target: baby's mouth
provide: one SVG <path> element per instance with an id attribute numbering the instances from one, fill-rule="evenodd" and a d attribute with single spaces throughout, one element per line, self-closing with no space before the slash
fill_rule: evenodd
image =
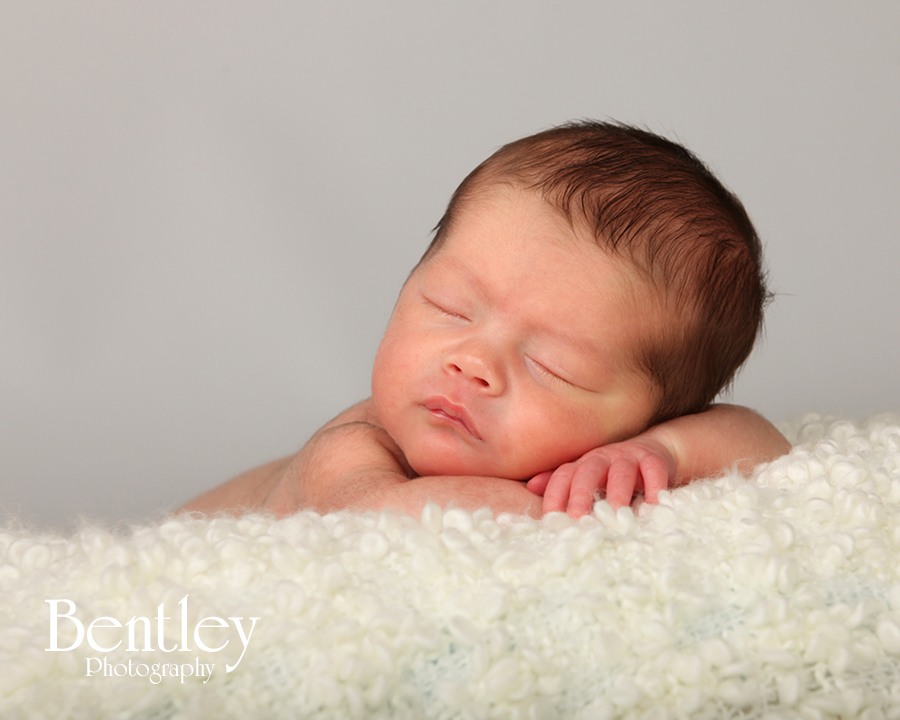
<path id="1" fill-rule="evenodd" d="M 423 407 L 434 417 L 442 419 L 464 430 L 475 439 L 482 440 L 473 422 L 466 409 L 449 401 L 444 398 L 432 398 L 423 403 Z"/>

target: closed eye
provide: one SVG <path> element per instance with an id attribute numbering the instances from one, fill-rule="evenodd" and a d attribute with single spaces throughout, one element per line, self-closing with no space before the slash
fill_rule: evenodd
<path id="1" fill-rule="evenodd" d="M 529 357 L 528 359 L 533 366 L 535 367 L 539 374 L 548 379 L 552 383 L 562 383 L 569 386 L 577 387 L 571 382 L 551 370 L 543 364 Z"/>
<path id="2" fill-rule="evenodd" d="M 424 296 L 423 295 L 423 300 L 428 307 L 437 313 L 443 316 L 457 320 L 467 321 L 468 318 L 443 306 Z"/>

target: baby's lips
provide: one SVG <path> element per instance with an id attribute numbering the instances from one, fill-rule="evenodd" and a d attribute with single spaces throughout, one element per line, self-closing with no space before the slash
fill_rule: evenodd
<path id="1" fill-rule="evenodd" d="M 466 408 L 456 404 L 443 397 L 435 397 L 427 400 L 423 403 L 423 407 L 434 415 L 443 417 L 461 426 L 473 437 L 479 440 L 483 440 Z"/>

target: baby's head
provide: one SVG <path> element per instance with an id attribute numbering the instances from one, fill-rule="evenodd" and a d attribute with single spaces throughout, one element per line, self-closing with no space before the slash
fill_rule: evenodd
<path id="1" fill-rule="evenodd" d="M 577 122 L 507 144 L 479 166 L 456 189 L 432 243 L 403 288 L 373 369 L 373 397 L 379 418 L 419 474 L 466 474 L 524 478 L 576 458 L 591 448 L 636 434 L 651 424 L 705 408 L 732 378 L 748 355 L 759 332 L 765 299 L 760 243 L 740 202 L 688 151 L 651 133 L 615 124 Z"/>

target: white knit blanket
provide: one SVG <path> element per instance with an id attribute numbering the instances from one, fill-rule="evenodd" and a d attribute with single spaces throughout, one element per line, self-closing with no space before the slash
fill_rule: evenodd
<path id="1" fill-rule="evenodd" d="M 427 507 L 420 522 L 391 513 L 320 516 L 308 511 L 280 521 L 257 515 L 236 519 L 183 517 L 119 532 L 89 525 L 68 536 L 39 534 L 11 527 L 0 532 L 0 718 L 493 718 L 900 718 L 900 418 L 881 416 L 858 425 L 808 418 L 796 432 L 794 452 L 744 478 L 735 475 L 701 482 L 663 494 L 660 504 L 612 512 L 604 501 L 580 522 L 555 513 L 540 521 Z"/>

